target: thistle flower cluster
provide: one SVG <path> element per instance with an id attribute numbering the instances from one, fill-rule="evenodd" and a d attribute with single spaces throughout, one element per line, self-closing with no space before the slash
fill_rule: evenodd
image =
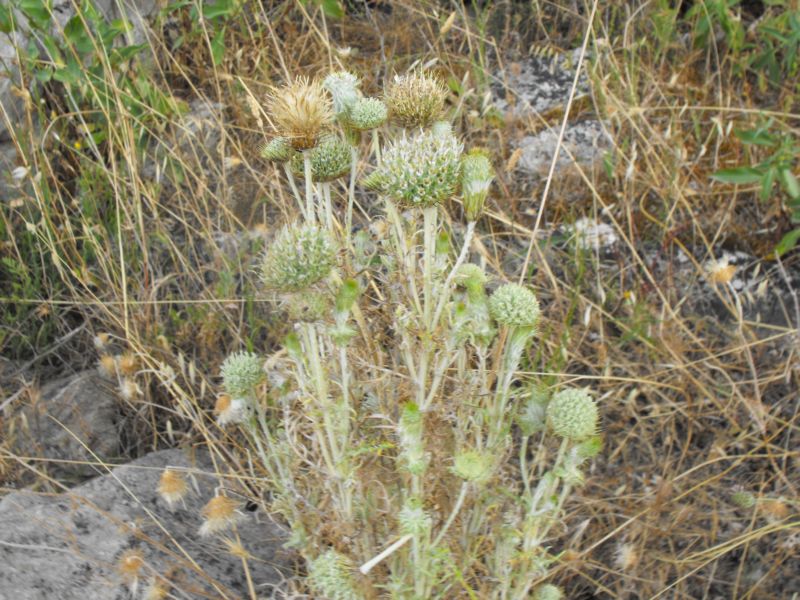
<path id="1" fill-rule="evenodd" d="M 411 137 L 403 137 L 388 146 L 384 152 L 382 165 L 375 176 L 383 191 L 404 207 L 427 207 L 436 205 L 452 196 L 457 188 L 460 171 L 460 157 L 464 146 L 452 137 L 441 137 L 428 133 L 421 133 Z"/>
<path id="2" fill-rule="evenodd" d="M 291 83 L 275 91 L 269 99 L 269 110 L 281 136 L 287 139 L 290 145 L 296 150 L 305 150 L 315 146 L 321 132 L 329 126 L 333 117 L 331 102 L 320 83 L 303 77 L 299 77 Z"/>
<path id="3" fill-rule="evenodd" d="M 352 573 L 353 567 L 350 559 L 332 549 L 330 549 L 309 562 L 309 584 L 324 597 L 333 600 L 360 600 L 363 596 L 357 592 Z"/>
<path id="4" fill-rule="evenodd" d="M 237 397 L 248 396 L 252 395 L 255 389 L 265 379 L 265 373 L 263 369 L 263 359 L 257 354 L 243 351 L 230 354 L 224 361 L 221 367 L 221 372 L 223 379 L 223 385 L 228 394 Z"/>
<path id="5" fill-rule="evenodd" d="M 494 178 L 494 171 L 488 158 L 485 153 L 479 150 L 473 150 L 462 159 L 462 166 L 461 185 L 464 209 L 467 221 L 476 221 L 482 212 L 489 188 Z"/>
<path id="6" fill-rule="evenodd" d="M 499 287 L 492 295 L 489 300 L 489 307 L 492 317 L 500 324 L 512 328 L 532 328 L 537 325 L 540 313 L 539 303 L 532 291 L 527 288 L 517 284 L 506 284 Z"/>
<path id="7" fill-rule="evenodd" d="M 266 252 L 261 262 L 261 275 L 264 286 L 270 290 L 285 292 L 297 292 L 308 288 L 324 279 L 331 271 L 335 263 L 336 252 L 335 247 L 328 234 L 314 225 L 308 224 L 299 225 L 295 224 L 283 228 Z"/>
<path id="8" fill-rule="evenodd" d="M 406 128 L 426 127 L 438 118 L 442 113 L 447 92 L 445 88 L 439 80 L 425 73 L 419 72 L 414 72 L 401 76 L 397 76 L 386 92 L 385 99 L 393 119 Z"/>
<path id="9" fill-rule="evenodd" d="M 329 134 L 321 137 L 317 145 L 309 151 L 312 180 L 316 182 L 326 182 L 334 180 L 349 173 L 351 166 L 351 158 L 350 145 L 335 135 Z M 292 169 L 297 176 L 304 177 L 304 160 L 302 154 L 295 153 L 292 159 Z"/>
<path id="10" fill-rule="evenodd" d="M 583 389 L 566 389 L 555 394 L 548 405 L 547 410 L 548 423 L 555 434 L 572 441 L 581 441 L 596 434 L 598 426 L 599 417 L 596 403 L 587 390 Z"/>

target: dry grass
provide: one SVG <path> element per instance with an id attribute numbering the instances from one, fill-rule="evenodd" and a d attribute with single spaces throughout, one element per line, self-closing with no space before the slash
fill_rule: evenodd
<path id="1" fill-rule="evenodd" d="M 3 337 L 4 351 L 18 331 L 51 332 L 48 345 L 32 340 L 17 353 L 35 367 L 90 367 L 99 359 L 92 337 L 107 332 L 118 360 L 119 383 L 134 382 L 122 409 L 135 425 L 131 456 L 165 445 L 202 444 L 261 502 L 263 491 L 242 442 L 212 422 L 218 366 L 229 351 L 245 346 L 274 351 L 285 327 L 259 292 L 251 270 L 251 259 L 296 208 L 279 172 L 258 158 L 256 148 L 273 131 L 266 113 L 253 110 L 272 84 L 332 69 L 349 68 L 364 78 L 364 90 L 378 91 L 391 74 L 425 63 L 461 88 L 450 100 L 454 122 L 469 144 L 490 148 L 500 177 L 488 215 L 479 226 L 481 251 L 491 271 L 512 278 L 530 278 L 546 307 L 542 342 L 528 369 L 548 382 L 586 382 L 600 392 L 605 443 L 553 549 L 564 551 L 555 576 L 573 598 L 791 598 L 800 588 L 798 489 L 798 302 L 796 292 L 785 293 L 787 320 L 767 327 L 744 315 L 741 298 L 727 285 L 707 286 L 716 315 L 685 292 L 700 288 L 706 263 L 725 246 L 766 258 L 787 224 L 775 202 L 759 204 L 752 190 L 712 187 L 708 175 L 718 168 L 741 163 L 744 149 L 729 133 L 728 125 L 745 126 L 766 110 L 793 136 L 799 131 L 798 99 L 790 84 L 764 95 L 745 77 L 735 77 L 720 44 L 693 51 L 687 43 L 657 52 L 648 48 L 646 15 L 603 6 L 589 29 L 590 4 L 533 2 L 529 11 L 501 1 L 486 17 L 486 28 L 460 3 L 393 2 L 389 14 L 375 7 L 336 22 L 326 18 L 310 4 L 266 3 L 249 7 L 232 26 L 223 63 L 212 65 L 202 36 L 171 53 L 159 32 L 152 34 L 154 81 L 198 109 L 191 119 L 176 115 L 164 120 L 144 154 L 134 146 L 136 119 L 124 110 L 103 147 L 76 147 L 82 119 L 56 114 L 45 131 L 31 127 L 18 132 L 19 162 L 42 177 L 26 183 L 2 214 L 7 235 L 2 254 L 25 263 L 27 246 L 38 247 L 38 278 L 28 296 L 3 302 L 35 309 Z M 488 85 L 504 84 L 493 65 L 516 61 L 531 41 L 568 48 L 587 39 L 591 102 L 579 102 L 553 114 L 502 123 L 484 107 Z M 512 161 L 517 135 L 591 113 L 602 116 L 615 145 L 612 173 L 575 168 L 571 176 L 524 183 L 501 167 Z M 602 213 L 621 241 L 610 256 L 546 240 L 553 226 Z M 753 510 L 737 508 L 729 500 L 740 489 L 760 499 Z M 680 250 L 694 263 L 686 276 L 673 271 Z M 9 482 L 17 463 L 4 451 L 0 471 Z M 798 255 L 787 256 L 776 273 L 797 273 Z M 357 213 L 363 224 L 376 214 L 366 202 Z"/>

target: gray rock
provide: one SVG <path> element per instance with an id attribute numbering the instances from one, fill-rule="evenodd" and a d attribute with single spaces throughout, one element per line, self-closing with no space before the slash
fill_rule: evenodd
<path id="1" fill-rule="evenodd" d="M 171 593 L 170 598 L 183 599 L 215 598 L 228 599 L 250 598 L 243 560 L 231 554 L 220 537 L 202 538 L 197 534 L 202 521 L 201 509 L 222 482 L 217 476 L 207 453 L 198 453 L 193 460 L 180 450 L 167 450 L 153 453 L 84 484 L 62 495 L 48 496 L 18 491 L 0 500 L 0 600 L 126 600 L 143 597 L 143 592 L 156 577 Z M 244 512 L 236 528 L 240 545 L 252 556 L 246 559 L 247 571 L 260 598 L 275 597 L 284 577 L 289 571 L 289 555 L 280 549 L 286 533 L 262 512 Z M 171 509 L 157 493 L 159 478 L 166 465 L 186 472 L 190 490 L 183 503 Z M 119 570 L 120 559 L 130 552 L 136 552 L 143 562 L 136 582 Z"/>
<path id="2" fill-rule="evenodd" d="M 567 124 L 556 167 L 560 173 L 568 166 L 576 164 L 586 167 L 593 165 L 602 158 L 604 152 L 610 145 L 610 139 L 599 121 L 593 120 L 587 120 Z M 551 129 L 544 129 L 535 135 L 523 137 L 518 146 L 522 151 L 518 165 L 519 169 L 532 175 L 543 176 L 548 172 L 556 149 L 559 135 L 559 127 Z"/>
<path id="3" fill-rule="evenodd" d="M 503 111 L 510 111 L 515 117 L 524 117 L 533 113 L 542 113 L 567 103 L 573 83 L 580 50 L 577 49 L 569 53 L 551 58 L 539 57 L 532 57 L 522 62 L 509 64 L 500 75 L 500 82 L 493 86 L 495 107 Z M 576 98 L 585 95 L 589 92 L 589 84 L 583 72 L 579 78 Z"/>
<path id="4" fill-rule="evenodd" d="M 97 474 L 99 470 L 90 463 L 117 459 L 120 451 L 120 439 L 117 425 L 119 402 L 115 389 L 105 380 L 92 370 L 46 383 L 20 411 L 17 416 L 16 435 L 14 441 L 15 450 L 19 455 L 57 461 L 44 464 L 50 474 L 66 478 L 83 478 Z"/>
<path id="5" fill-rule="evenodd" d="M 18 65 L 16 48 L 25 41 L 25 37 L 16 33 L 6 34 L 0 32 L 0 104 L 2 108 L 0 112 L 0 141 L 9 141 L 10 133 L 7 126 L 9 122 L 13 125 L 18 124 L 23 118 L 25 105 L 24 99 L 20 94 L 16 93 L 14 88 L 20 86 L 20 74 Z"/>

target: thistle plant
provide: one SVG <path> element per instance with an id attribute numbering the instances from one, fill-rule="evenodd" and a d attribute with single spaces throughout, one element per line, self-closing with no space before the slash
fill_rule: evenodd
<path id="1" fill-rule="evenodd" d="M 588 390 L 554 387 L 520 372 L 536 355 L 544 310 L 529 282 L 507 283 L 472 260 L 475 224 L 491 191 L 494 172 L 486 151 L 465 152 L 448 123 L 439 121 L 445 102 L 445 89 L 433 78 L 416 72 L 393 81 L 386 93 L 388 112 L 406 130 L 396 131 L 385 125 L 387 106 L 361 93 L 357 76 L 337 72 L 323 80 L 341 135 L 315 133 L 313 145 L 294 143 L 287 160 L 276 141 L 267 158 L 295 165 L 295 175 L 305 178 L 306 199 L 296 192 L 302 218 L 278 232 L 259 262 L 262 287 L 276 296 L 291 325 L 282 350 L 265 360 L 281 384 L 265 383 L 262 358 L 243 353 L 230 356 L 220 369 L 225 398 L 216 417 L 220 426 L 239 427 L 268 477 L 275 506 L 292 528 L 292 543 L 307 561 L 309 591 L 316 597 L 351 599 L 382 597 L 405 599 L 451 598 L 466 586 L 476 597 L 497 599 L 560 598 L 561 589 L 544 581 L 559 558 L 548 550 L 563 531 L 564 506 L 584 478 L 584 464 L 600 451 L 597 402 Z M 373 165 L 361 186 L 385 217 L 369 244 L 351 233 L 356 168 L 361 159 Z M 468 227 L 448 230 L 443 214 L 449 201 L 460 197 Z M 349 186 L 341 186 L 347 209 L 344 223 L 339 222 L 332 180 L 350 173 Z M 287 140 L 293 140 L 286 118 L 274 116 Z M 372 144 L 360 144 L 356 132 L 372 130 Z M 235 516 L 234 506 L 218 524 L 223 530 Z M 360 255 L 368 244 L 375 250 L 368 261 Z"/>

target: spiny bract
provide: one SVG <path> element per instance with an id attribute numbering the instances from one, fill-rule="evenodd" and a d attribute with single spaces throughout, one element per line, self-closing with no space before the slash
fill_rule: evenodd
<path id="1" fill-rule="evenodd" d="M 566 389 L 555 394 L 548 405 L 547 410 L 548 423 L 555 434 L 572 441 L 580 441 L 595 435 L 597 431 L 599 417 L 596 403 L 587 390 L 583 389 Z"/>
<path id="2" fill-rule="evenodd" d="M 402 137 L 385 149 L 382 164 L 379 170 L 384 192 L 406 207 L 426 207 L 436 205 L 452 196 L 457 188 L 460 171 L 460 157 L 463 147 L 456 139 L 439 137 L 426 133 L 421 133 L 413 137 Z"/>
<path id="3" fill-rule="evenodd" d="M 260 156 L 263 158 L 272 162 L 284 162 L 290 159 L 294 153 L 294 150 L 288 140 L 284 137 L 278 137 L 274 138 L 262 146 L 260 150 Z"/>
<path id="4" fill-rule="evenodd" d="M 489 304 L 491 316 L 500 324 L 510 327 L 535 327 L 539 319 L 540 311 L 538 300 L 532 291 L 527 288 L 517 284 L 509 283 L 501 286 L 493 293 L 489 300 Z"/>
<path id="5" fill-rule="evenodd" d="M 354 128 L 362 131 L 374 129 L 380 126 L 386 121 L 388 112 L 386 105 L 380 100 L 376 98 L 361 98 L 353 105 L 348 118 L 348 123 Z"/>
<path id="6" fill-rule="evenodd" d="M 309 582 L 314 589 L 324 597 L 333 600 L 360 600 L 361 596 L 356 590 L 352 576 L 353 566 L 350 559 L 330 548 L 309 563 Z"/>
<path id="7" fill-rule="evenodd" d="M 329 274 L 335 262 L 336 251 L 333 243 L 326 232 L 311 224 L 285 226 L 270 246 L 262 259 L 261 273 L 262 281 L 267 289 L 284 292 L 296 292 L 307 288 L 319 282 Z"/>
<path id="8" fill-rule="evenodd" d="M 435 120 L 442 113 L 447 92 L 445 88 L 438 79 L 422 72 L 413 72 L 402 76 L 396 76 L 386 93 L 385 98 L 393 119 L 406 128 L 426 127 Z"/>
<path id="9" fill-rule="evenodd" d="M 263 381 L 265 374 L 263 367 L 264 361 L 258 354 L 247 352 L 237 352 L 228 356 L 224 361 L 221 367 L 221 372 L 223 379 L 223 385 L 227 393 L 234 397 L 251 395 L 256 386 Z"/>

